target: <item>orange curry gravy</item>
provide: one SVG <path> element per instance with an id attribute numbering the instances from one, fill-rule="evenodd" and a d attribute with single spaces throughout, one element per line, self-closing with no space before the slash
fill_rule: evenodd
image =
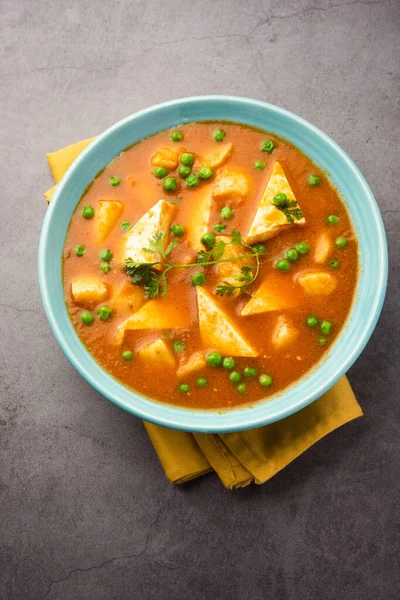
<path id="1" fill-rule="evenodd" d="M 96 179 L 82 197 L 72 218 L 65 244 L 63 276 L 67 308 L 76 331 L 88 350 L 105 370 L 125 385 L 159 401 L 195 408 L 227 408 L 250 403 L 275 394 L 305 374 L 320 360 L 339 334 L 349 312 L 356 286 L 358 267 L 357 241 L 347 212 L 338 194 L 321 171 L 299 150 L 273 135 L 241 125 L 228 123 L 190 123 L 177 128 L 183 135 L 183 141 L 174 142 L 170 140 L 171 131 L 164 131 L 140 142 L 114 159 Z M 188 316 L 191 326 L 183 330 L 163 330 L 145 329 L 126 332 L 122 345 L 115 344 L 115 334 L 118 326 L 133 313 L 128 306 L 121 310 L 113 309 L 113 297 L 89 309 L 95 318 L 89 326 L 81 322 L 81 313 L 88 308 L 75 305 L 70 291 L 71 281 L 87 277 L 107 282 L 115 295 L 129 279 L 122 264 L 116 258 L 110 262 L 111 270 L 105 274 L 100 269 L 99 251 L 107 247 L 118 258 L 125 233 L 119 225 L 127 220 L 133 224 L 161 199 L 176 203 L 176 213 L 172 222 L 186 226 L 191 219 L 196 219 L 196 202 L 209 186 L 213 186 L 218 167 L 211 179 L 201 181 L 198 187 L 188 188 L 175 169 L 167 174 L 179 180 L 178 190 L 172 194 L 163 190 L 162 181 L 154 176 L 151 158 L 163 145 L 202 156 L 221 147 L 213 138 L 213 132 L 220 127 L 226 134 L 224 142 L 233 142 L 233 152 L 223 165 L 240 169 L 248 175 L 250 186 L 249 194 L 240 202 L 224 199 L 213 202 L 209 231 L 218 223 L 224 222 L 227 226 L 222 235 L 228 235 L 233 230 L 239 230 L 243 236 L 247 233 L 276 161 L 280 163 L 306 220 L 305 226 L 288 226 L 274 237 L 263 242 L 266 248 L 258 278 L 247 290 L 253 294 L 267 276 L 272 275 L 281 292 L 295 299 L 295 307 L 243 317 L 239 313 L 251 297 L 243 293 L 235 297 L 219 297 L 214 295 L 218 277 L 213 266 L 203 270 L 207 280 L 204 286 L 260 354 L 256 357 L 235 357 L 235 371 L 240 372 L 247 391 L 241 394 L 229 379 L 230 370 L 208 365 L 185 378 L 177 378 L 176 369 L 157 367 L 137 357 L 137 351 L 161 336 L 172 349 L 175 340 L 184 342 L 184 350 L 175 354 L 176 366 L 185 362 L 195 351 L 204 350 L 205 354 L 216 349 L 202 345 L 198 323 L 196 289 L 191 282 L 192 275 L 203 268 L 171 270 L 168 276 L 169 287 L 166 297 L 156 299 L 162 311 L 173 305 Z M 95 231 L 95 219 L 84 219 L 81 213 L 84 206 L 92 206 L 97 212 L 99 200 L 120 200 L 124 205 L 123 213 L 105 241 L 99 244 Z M 306 295 L 296 280 L 298 275 L 310 271 L 321 271 L 331 273 L 337 281 L 337 288 L 329 295 Z M 285 315 L 298 331 L 297 338 L 284 348 L 276 349 L 272 342 L 272 335 L 279 315 Z M 285 257 L 286 250 L 294 247 L 300 242 L 306 242 L 311 250 L 292 264 L 288 273 L 276 270 L 276 261 Z M 328 234 L 333 246 L 326 264 L 315 264 L 314 250 L 318 236 L 324 232 Z M 310 313 L 333 324 L 333 333 L 323 336 L 319 326 L 311 328 L 304 322 Z M 184 234 L 170 257 L 173 262 L 182 263 L 190 250 Z M 258 374 L 269 374 L 274 381 L 270 387 L 262 387 L 257 378 L 244 376 L 244 368 L 256 367 Z M 110 319 L 102 321 L 96 314 L 102 304 L 114 310 Z M 223 221 L 219 213 L 223 206 L 231 206 L 235 214 L 231 220 Z M 276 148 L 270 153 L 260 151 L 265 139 L 273 140 Z M 335 241 L 341 235 L 349 241 L 344 249 L 337 248 Z M 308 184 L 310 174 L 318 175 L 321 181 L 315 187 Z M 336 225 L 326 224 L 327 215 L 335 215 L 340 219 Z M 134 357 L 130 362 L 122 358 L 123 350 L 132 350 Z M 205 377 L 209 383 L 204 388 L 196 386 L 196 379 Z M 79 245 L 85 246 L 85 254 L 77 257 L 74 248 Z M 340 261 L 340 268 L 332 269 L 328 264 L 333 258 Z M 120 184 L 114 187 L 108 182 L 111 176 L 120 178 Z M 190 386 L 189 392 L 182 393 L 178 387 L 183 382 Z M 266 166 L 261 171 L 255 168 L 254 163 L 261 160 Z M 327 338 L 324 347 L 317 343 L 321 336 Z M 196 161 L 192 171 L 199 170 Z"/>

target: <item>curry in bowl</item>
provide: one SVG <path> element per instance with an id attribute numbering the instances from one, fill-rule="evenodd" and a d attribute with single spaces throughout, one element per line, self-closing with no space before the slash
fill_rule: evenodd
<path id="1" fill-rule="evenodd" d="M 241 124 L 199 122 L 161 132 L 134 145 L 111 162 L 84 193 L 72 217 L 65 244 L 63 277 L 67 307 L 77 334 L 100 365 L 123 384 L 151 398 L 176 405 L 205 409 L 237 407 L 276 394 L 304 375 L 319 362 L 345 323 L 354 297 L 358 271 L 358 243 L 344 204 L 326 177 L 301 151 L 277 137 Z"/>

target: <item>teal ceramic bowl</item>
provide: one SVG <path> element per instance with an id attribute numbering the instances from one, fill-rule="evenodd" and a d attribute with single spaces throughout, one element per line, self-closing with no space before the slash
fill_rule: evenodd
<path id="1" fill-rule="evenodd" d="M 331 139 L 313 125 L 293 114 L 275 106 L 250 99 L 225 96 L 205 96 L 174 100 L 140 111 L 112 126 L 87 147 L 69 169 L 58 186 L 46 214 L 41 235 L 39 253 L 39 278 L 42 297 L 47 317 L 61 348 L 80 374 L 100 393 L 117 405 L 143 419 L 172 428 L 202 432 L 228 432 L 258 427 L 284 418 L 308 405 L 332 387 L 346 372 L 361 353 L 373 331 L 382 308 L 387 282 L 387 247 L 385 233 L 380 213 L 372 192 L 359 170 L 345 152 Z M 285 138 L 311 158 L 329 177 L 340 193 L 346 204 L 358 236 L 361 268 L 356 294 L 350 316 L 342 332 L 323 360 L 306 376 L 282 392 L 267 400 L 255 403 L 253 407 L 244 407 L 227 411 L 190 410 L 157 402 L 126 388 L 102 369 L 91 356 L 79 339 L 70 321 L 66 308 L 62 283 L 62 257 L 64 241 L 73 211 L 86 187 L 106 165 L 127 147 L 148 136 L 183 123 L 203 120 L 223 120 L 242 123 L 257 127 Z"/>

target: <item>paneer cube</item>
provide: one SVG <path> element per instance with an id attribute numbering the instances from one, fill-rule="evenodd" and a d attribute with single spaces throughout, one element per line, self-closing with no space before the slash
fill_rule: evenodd
<path id="1" fill-rule="evenodd" d="M 168 236 L 172 220 L 176 210 L 175 206 L 163 200 L 159 200 L 155 206 L 154 206 L 137 221 L 135 225 L 124 235 L 123 240 L 124 245 L 123 260 L 130 258 L 134 261 L 142 263 L 146 263 L 159 261 L 161 257 L 158 252 L 153 254 L 145 252 L 144 248 L 148 248 L 150 239 L 157 233 L 165 234 L 163 248 L 165 249 L 168 243 Z"/>
<path id="2" fill-rule="evenodd" d="M 241 311 L 241 316 L 247 316 L 260 313 L 270 312 L 293 308 L 298 305 L 298 300 L 293 294 L 283 291 L 282 286 L 279 280 L 279 276 L 272 274 L 265 279 L 249 301 Z"/>
<path id="3" fill-rule="evenodd" d="M 212 191 L 210 187 L 206 187 L 196 193 L 196 200 L 192 205 L 186 227 L 186 239 L 187 241 L 196 253 L 205 248 L 204 247 L 201 242 L 202 235 L 208 231 L 210 223 L 210 214 L 212 203 Z"/>
<path id="4" fill-rule="evenodd" d="M 120 343 L 123 339 L 126 331 L 133 330 L 156 329 L 184 329 L 190 327 L 190 319 L 189 314 L 184 311 L 174 303 L 172 301 L 168 301 L 168 297 L 164 298 L 159 297 L 145 303 L 141 308 L 119 326 L 115 338 L 116 343 Z"/>
<path id="5" fill-rule="evenodd" d="M 241 332 L 239 328 L 226 313 L 217 303 L 210 293 L 198 285 L 197 292 L 198 313 L 200 332 L 205 347 L 219 351 L 223 354 L 237 356 L 258 356 L 258 352 L 245 337 Z"/>
<path id="6" fill-rule="evenodd" d="M 180 365 L 177 371 L 177 375 L 179 378 L 186 377 L 206 367 L 207 365 L 205 357 L 203 351 L 197 351 L 191 355 L 187 361 Z"/>
<path id="7" fill-rule="evenodd" d="M 225 143 L 220 145 L 208 153 L 204 155 L 200 158 L 201 165 L 205 167 L 209 167 L 213 169 L 218 167 L 222 165 L 231 155 L 233 150 L 233 143 Z"/>
<path id="8" fill-rule="evenodd" d="M 295 342 L 299 335 L 299 331 L 293 324 L 287 316 L 280 315 L 277 320 L 272 336 L 272 343 L 276 349 L 281 349 Z"/>
<path id="9" fill-rule="evenodd" d="M 289 223 L 283 211 L 276 207 L 273 203 L 273 197 L 279 193 L 285 193 L 289 201 L 296 200 L 295 196 L 282 168 L 280 163 L 276 162 L 267 185 L 260 202 L 245 241 L 249 244 L 254 244 L 261 241 L 264 241 L 277 235 L 281 230 L 286 228 L 305 224 L 305 220 L 304 216 L 300 219 L 295 219 L 293 224 Z"/>
<path id="10" fill-rule="evenodd" d="M 333 245 L 331 240 L 329 236 L 326 232 L 322 232 L 317 238 L 315 246 L 314 259 L 317 264 L 324 264 L 327 260 L 332 251 Z"/>
<path id="11" fill-rule="evenodd" d="M 308 273 L 304 273 L 298 276 L 297 281 L 308 295 L 329 295 L 337 288 L 337 280 L 333 275 L 323 272 L 310 272 Z"/>
<path id="12" fill-rule="evenodd" d="M 175 358 L 172 351 L 165 341 L 161 337 L 155 341 L 143 347 L 137 352 L 137 356 L 139 359 L 151 364 L 151 366 L 156 368 L 169 367 L 173 370 L 176 366 Z"/>
<path id="13" fill-rule="evenodd" d="M 117 223 L 123 211 L 124 207 L 123 202 L 111 200 L 100 200 L 98 208 L 96 212 L 95 223 L 97 230 L 97 236 L 100 243 L 105 241 Z"/>
<path id="14" fill-rule="evenodd" d="M 144 291 L 143 287 L 137 285 L 133 285 L 130 281 L 126 281 L 122 287 L 118 292 L 113 300 L 113 305 L 117 312 L 119 311 L 128 312 L 135 312 L 141 307 L 145 300 L 144 295 Z"/>
<path id="15" fill-rule="evenodd" d="M 245 258 L 240 260 L 229 262 L 221 262 L 215 266 L 219 279 L 219 285 L 226 281 L 232 285 L 241 285 L 235 278 L 243 275 L 241 269 L 244 267 L 255 266 L 255 259 L 250 257 L 247 259 Z M 224 252 L 221 258 L 228 259 L 238 257 L 249 253 L 250 252 L 240 245 L 229 244 L 225 247 Z M 229 243 L 232 239 L 227 236 L 217 236 L 216 243 L 222 242 Z M 236 296 L 241 292 L 236 289 L 233 295 Z"/>
<path id="16" fill-rule="evenodd" d="M 172 170 L 176 169 L 179 163 L 179 156 L 183 150 L 181 147 L 180 149 L 167 147 L 163 146 L 153 156 L 150 163 L 154 166 L 161 166 L 167 169 Z"/>
<path id="17" fill-rule="evenodd" d="M 225 167 L 218 172 L 214 184 L 213 193 L 213 197 L 217 199 L 224 199 L 229 198 L 233 200 L 243 200 L 249 193 L 250 185 L 249 176 L 243 171 L 239 169 L 230 167 Z"/>
<path id="18" fill-rule="evenodd" d="M 71 284 L 71 294 L 73 301 L 76 305 L 90 309 L 99 304 L 109 299 L 112 293 L 112 288 L 110 285 L 99 280 L 82 278 L 73 280 Z"/>

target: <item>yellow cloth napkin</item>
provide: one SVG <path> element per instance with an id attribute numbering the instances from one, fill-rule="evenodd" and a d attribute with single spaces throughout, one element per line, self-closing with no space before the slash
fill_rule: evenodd
<path id="1" fill-rule="evenodd" d="M 214 470 L 225 487 L 229 489 L 243 487 L 252 482 L 261 484 L 272 477 L 321 438 L 342 425 L 362 415 L 362 411 L 345 376 L 334 387 L 309 406 L 289 417 L 276 423 L 252 430 L 218 435 L 191 433 L 173 430 L 146 422 L 144 424 L 169 481 L 173 483 L 182 483 Z M 79 154 L 94 138 L 90 138 L 49 154 L 47 157 L 56 185 Z M 46 200 L 50 201 L 56 186 L 45 192 Z"/>

